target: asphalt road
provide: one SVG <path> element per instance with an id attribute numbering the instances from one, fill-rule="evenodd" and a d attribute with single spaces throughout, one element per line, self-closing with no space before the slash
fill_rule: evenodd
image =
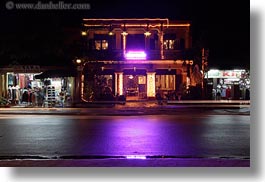
<path id="1" fill-rule="evenodd" d="M 157 157 L 170 158 L 219 158 L 248 159 L 250 155 L 250 115 L 225 114 L 215 115 L 204 113 L 203 114 L 197 113 L 170 115 L 150 115 L 128 116 L 108 116 L 86 115 L 12 115 L 0 114 L 0 159 L 35 159 L 39 158 L 52 159 L 98 159 L 112 157 L 116 158 L 120 157 L 131 158 L 144 157 L 153 158 Z"/>

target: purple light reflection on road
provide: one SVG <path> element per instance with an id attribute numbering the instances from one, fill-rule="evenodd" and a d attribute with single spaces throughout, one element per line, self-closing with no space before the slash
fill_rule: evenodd
<path id="1" fill-rule="evenodd" d="M 134 156 L 153 155 L 161 154 L 161 151 L 165 151 L 164 146 L 169 146 L 168 144 L 181 146 L 185 145 L 179 134 L 176 141 L 172 136 L 172 132 L 176 131 L 176 128 L 172 129 L 170 127 L 172 123 L 167 121 L 164 122 L 154 116 L 152 117 L 140 117 L 130 116 L 125 119 L 115 118 L 112 124 L 112 131 L 108 131 L 108 135 L 112 136 L 107 140 L 113 145 L 109 146 L 108 150 L 113 152 L 122 151 L 126 151 L 126 154 L 130 156 Z"/>
<path id="2" fill-rule="evenodd" d="M 241 156 L 246 157 L 250 155 L 249 142 L 250 115 L 197 115 L 184 113 L 179 115 L 156 115 L 126 116 L 98 116 L 76 115 L 70 116 L 26 115 L 22 117 L 18 115 L 1 117 L 0 128 L 0 152 L 2 156 L 12 155 L 17 156 L 81 156 L 124 156 L 124 158 L 137 159 L 152 156 L 163 156 L 208 157 L 214 156 L 218 157 L 231 156 Z"/>

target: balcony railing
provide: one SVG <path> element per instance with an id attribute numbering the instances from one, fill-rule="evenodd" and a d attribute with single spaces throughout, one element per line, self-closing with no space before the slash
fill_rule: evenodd
<path id="1" fill-rule="evenodd" d="M 96 50 L 87 50 L 83 55 L 92 60 L 116 60 L 120 61 L 124 60 L 123 51 L 124 50 L 100 50 L 102 51 Z M 186 49 L 184 50 L 164 50 L 164 59 L 170 60 L 174 60 L 181 59 L 181 60 L 186 59 L 193 59 L 193 53 L 191 49 Z M 161 51 L 159 50 L 147 50 L 146 52 L 148 61 L 149 60 L 160 60 L 161 58 Z"/>

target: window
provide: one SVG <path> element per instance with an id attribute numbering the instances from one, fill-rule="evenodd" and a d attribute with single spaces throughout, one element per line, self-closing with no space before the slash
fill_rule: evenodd
<path id="1" fill-rule="evenodd" d="M 97 50 L 101 50 L 101 40 L 95 40 L 95 49 Z"/>
<path id="2" fill-rule="evenodd" d="M 95 40 L 95 49 L 98 50 L 107 50 L 108 48 L 108 41 L 106 40 Z"/>
<path id="3" fill-rule="evenodd" d="M 163 42 L 164 48 L 166 50 L 173 50 L 174 48 L 174 46 L 175 40 L 164 40 L 164 44 Z"/>
<path id="4" fill-rule="evenodd" d="M 158 88 L 159 86 L 161 90 L 175 90 L 175 75 L 156 75 L 156 85 Z"/>
<path id="5" fill-rule="evenodd" d="M 106 40 L 102 40 L 102 50 L 104 50 L 108 49 L 108 41 Z"/>
<path id="6" fill-rule="evenodd" d="M 174 33 L 167 33 L 164 35 L 163 48 L 166 50 L 172 50 L 176 49 L 175 46 L 176 34 Z"/>

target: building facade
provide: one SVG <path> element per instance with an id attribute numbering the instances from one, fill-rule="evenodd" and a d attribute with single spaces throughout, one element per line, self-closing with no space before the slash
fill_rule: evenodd
<path id="1" fill-rule="evenodd" d="M 79 75 L 80 83 L 77 83 L 80 89 L 82 99 L 88 101 L 89 99 L 85 97 L 87 89 L 86 75 L 93 69 L 97 69 L 96 74 L 105 78 L 107 87 L 111 88 L 111 92 L 115 95 L 125 95 L 128 100 L 133 99 L 145 99 L 154 98 L 158 92 L 164 97 L 170 93 L 182 91 L 183 86 L 187 87 L 190 83 L 189 72 L 189 66 L 193 64 L 191 50 L 192 46 L 191 25 L 189 21 L 172 21 L 168 19 L 162 19 L 158 18 L 152 19 L 142 18 L 144 19 L 83 19 L 83 26 L 84 30 L 82 32 L 84 49 L 81 57 L 78 61 L 80 74 Z"/>

